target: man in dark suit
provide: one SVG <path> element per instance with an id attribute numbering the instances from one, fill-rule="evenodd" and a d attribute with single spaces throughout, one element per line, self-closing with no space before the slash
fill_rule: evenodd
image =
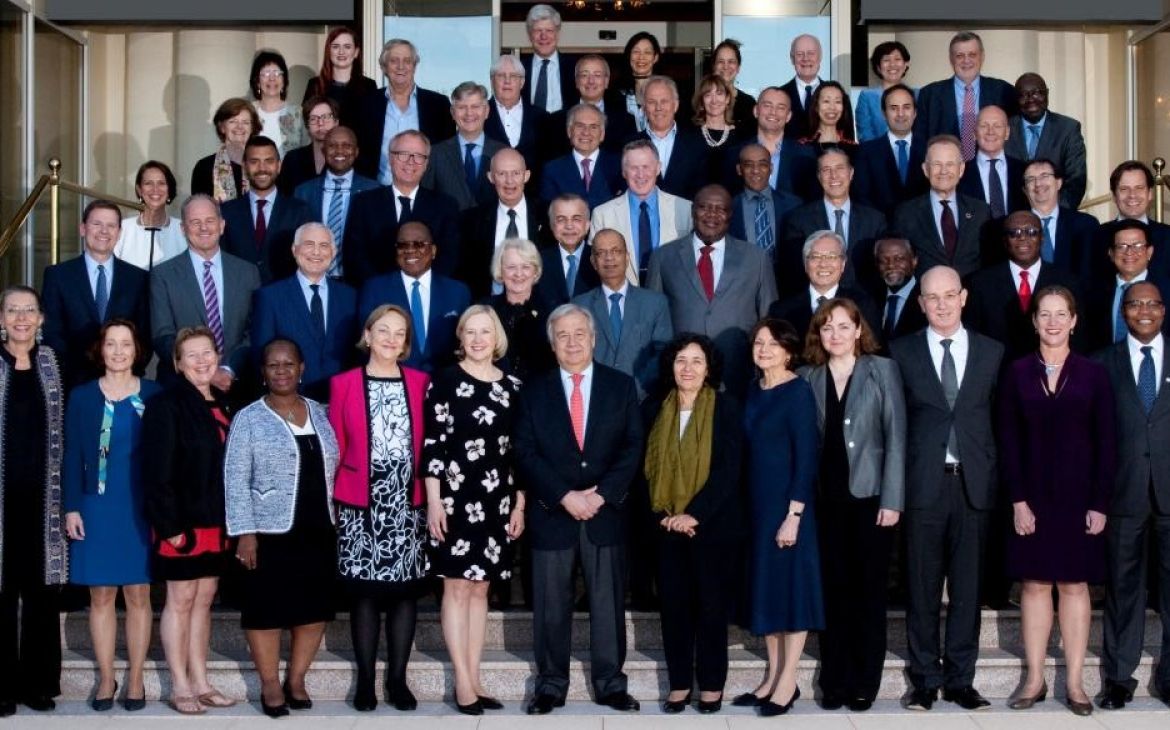
<path id="1" fill-rule="evenodd" d="M 534 616 L 534 644 L 537 672 L 533 698 L 527 707 L 528 714 L 546 714 L 563 704 L 568 690 L 572 612 L 574 604 L 574 566 L 579 556 L 590 607 L 590 650 L 591 681 L 598 703 L 623 711 L 638 711 L 639 703 L 627 692 L 627 677 L 622 671 L 626 650 L 624 616 L 626 510 L 630 484 L 641 467 L 643 432 L 634 379 L 593 360 L 597 328 L 588 310 L 574 303 L 556 308 L 549 317 L 550 338 L 559 367 L 527 382 L 518 406 L 513 431 L 514 450 L 521 477 L 528 486 L 527 517 L 532 549 Z"/>
<path id="2" fill-rule="evenodd" d="M 392 184 L 354 196 L 351 203 L 346 224 L 346 244 L 342 250 L 346 280 L 357 288 L 368 278 L 391 270 L 395 267 L 396 255 L 392 244 L 398 226 L 408 220 L 425 223 L 439 249 L 434 268 L 440 273 L 448 274 L 457 270 L 459 248 L 458 211 L 455 202 L 445 195 L 420 186 L 431 150 L 429 140 L 420 132 L 409 130 L 394 137 L 390 143 Z"/>
<path id="3" fill-rule="evenodd" d="M 45 268 L 41 299 L 45 318 L 43 326 L 44 343 L 53 349 L 59 360 L 64 384 L 68 388 L 97 377 L 101 373 L 88 358 L 89 347 L 96 340 L 99 330 L 106 321 L 117 318 L 127 319 L 134 323 L 141 343 L 145 343 L 149 335 L 148 284 L 146 272 L 113 256 L 113 252 L 120 235 L 121 213 L 116 204 L 106 200 L 93 200 L 85 207 L 79 229 L 83 251 L 79 257 Z"/>
<path id="4" fill-rule="evenodd" d="M 409 40 L 394 37 L 384 44 L 378 63 L 389 81 L 388 86 L 362 98 L 358 131 L 360 153 L 357 164 L 358 171 L 364 176 L 377 179 L 383 185 L 391 185 L 391 168 L 388 152 L 392 138 L 403 131 L 416 130 L 432 140 L 444 140 L 454 135 L 455 127 L 450 112 L 449 100 L 443 94 L 419 87 L 415 82 L 415 75 L 420 58 L 416 48 Z"/>
<path id="5" fill-rule="evenodd" d="M 1080 122 L 1072 118 L 1049 110 L 1049 90 L 1044 80 L 1039 74 L 1028 72 L 1018 78 L 1015 85 L 1019 114 L 1010 119 L 1011 132 L 1006 149 L 1008 155 L 1023 160 L 1047 159 L 1053 161 L 1064 173 L 1064 185 L 1060 193 L 1060 205 L 1071 210 L 1077 209 L 1085 195 L 1087 183 L 1086 148 Z"/>
<path id="6" fill-rule="evenodd" d="M 1024 192 L 1031 210 L 1041 221 L 1042 235 L 1041 258 L 1047 263 L 1051 263 L 1072 273 L 1087 282 L 1092 281 L 1096 273 L 1091 270 L 1090 257 L 1099 224 L 1095 217 L 1059 204 L 1063 182 L 1062 172 L 1057 164 L 1047 158 L 1037 157 L 1027 163 L 1024 169 Z"/>
<path id="7" fill-rule="evenodd" d="M 354 343 L 361 328 L 357 320 L 357 292 L 346 284 L 326 276 L 335 254 L 331 230 L 323 223 L 311 222 L 297 228 L 291 250 L 297 264 L 297 272 L 292 276 L 272 283 L 256 291 L 253 302 L 251 341 L 257 366 L 262 367 L 263 348 L 275 337 L 287 338 L 299 344 L 304 361 L 301 391 L 307 396 L 326 404 L 329 399 L 329 379 L 357 361 Z"/>
<path id="8" fill-rule="evenodd" d="M 1170 392 L 1163 388 L 1170 376 L 1163 332 L 1165 316 L 1164 291 L 1147 281 L 1128 288 L 1124 296 L 1127 337 L 1099 355 L 1108 373 L 1115 396 L 1119 469 L 1112 490 L 1107 533 L 1109 568 L 1103 627 L 1103 691 L 1097 702 L 1104 709 L 1120 709 L 1131 700 L 1138 681 L 1133 677 L 1143 653 L 1149 561 L 1154 561 L 1157 578 L 1157 607 L 1164 627 L 1170 620 L 1170 514 L 1170 422 Z M 1154 676 L 1154 689 L 1165 703 L 1170 697 L 1170 642 L 1163 641 Z"/>
<path id="9" fill-rule="evenodd" d="M 990 512 L 996 502 L 996 449 L 993 428 L 993 406 L 1003 349 L 996 341 L 965 329 L 960 318 L 966 297 L 956 270 L 939 266 L 923 274 L 918 305 L 924 310 L 929 327 L 889 345 L 901 373 L 907 409 L 906 526 L 908 573 L 907 633 L 910 654 L 909 675 L 913 688 L 906 706 L 916 710 L 930 710 L 941 687 L 944 699 L 971 711 L 991 706 L 973 686 L 979 647 L 979 580 Z M 944 582 L 949 599 L 944 642 L 938 637 Z"/>
<path id="10" fill-rule="evenodd" d="M 526 97 L 533 106 L 550 114 L 573 106 L 578 100 L 574 83 L 575 57 L 559 53 L 558 47 L 561 24 L 561 16 L 552 6 L 541 3 L 530 8 L 526 18 L 526 30 L 534 52 L 521 54 L 520 60 L 527 78 L 531 79 L 530 92 Z"/>
<path id="11" fill-rule="evenodd" d="M 739 153 L 746 144 L 757 143 L 768 151 L 771 163 L 769 185 L 775 190 L 795 195 L 806 201 L 819 197 L 820 192 L 815 183 L 815 160 L 808 147 L 798 144 L 797 138 L 786 134 L 786 124 L 792 115 L 788 94 L 779 87 L 771 86 L 761 92 L 754 109 L 757 126 L 755 138 L 728 148 L 723 157 L 720 182 L 732 193 L 738 193 L 743 184 L 735 168 Z"/>
<path id="12" fill-rule="evenodd" d="M 540 171 L 548 156 L 549 125 L 547 112 L 533 106 L 522 94 L 525 84 L 525 70 L 516 57 L 510 54 L 502 54 L 493 64 L 490 74 L 493 96 L 489 104 L 489 113 L 485 126 L 486 135 L 520 152 L 524 157 L 528 170 L 535 172 Z M 530 180 L 529 192 L 537 190 L 538 180 Z"/>
<path id="13" fill-rule="evenodd" d="M 654 250 L 650 257 L 646 287 L 664 294 L 670 304 L 672 326 L 675 332 L 696 332 L 711 337 L 724 360 L 724 383 L 727 391 L 740 398 L 745 393 L 752 370 L 748 333 L 776 298 L 775 278 L 765 253 L 755 245 L 728 236 L 731 213 L 731 197 L 720 185 L 708 185 L 698 191 L 691 209 L 694 233 L 672 241 Z"/>
<path id="14" fill-rule="evenodd" d="M 444 194 L 453 199 L 461 213 L 477 205 L 490 203 L 495 200 L 494 190 L 488 178 L 491 157 L 507 145 L 485 136 L 484 126 L 488 111 L 487 90 L 481 85 L 471 81 L 462 83 L 451 92 L 451 113 L 456 122 L 457 134 L 433 146 L 431 157 L 422 181 L 423 186 Z"/>
<path id="15" fill-rule="evenodd" d="M 918 93 L 918 116 L 914 132 L 928 139 L 940 134 L 949 134 L 960 138 L 962 159 L 969 160 L 974 157 L 976 150 L 976 117 L 979 109 L 989 105 L 1000 106 L 1009 116 L 1016 112 L 1016 94 L 1011 85 L 1001 79 L 980 75 L 984 59 L 984 50 L 981 38 L 973 32 L 959 32 L 951 39 L 949 47 L 950 62 L 954 73 L 952 77 L 927 84 Z"/>
<path id="16" fill-rule="evenodd" d="M 696 191 L 707 181 L 709 148 L 699 132 L 690 126 L 679 126 L 675 119 L 680 103 L 678 88 L 674 80 L 666 76 L 652 76 L 643 88 L 644 109 L 646 114 L 646 129 L 638 136 L 650 140 L 658 151 L 661 167 L 660 190 L 687 199 L 693 199 Z"/>
<path id="17" fill-rule="evenodd" d="M 1039 342 L 1031 311 L 1033 293 L 1052 285 L 1064 286 L 1076 293 L 1081 288 L 1076 276 L 1057 266 L 1043 262 L 1040 255 L 1042 225 L 1039 218 L 1029 211 L 1018 211 L 1007 216 L 1001 227 L 1001 239 L 1008 260 L 985 268 L 971 275 L 966 286 L 969 293 L 963 315 L 966 326 L 999 342 L 1005 347 L 1005 365 L 1038 349 Z M 1085 339 L 1077 332 L 1073 337 L 1073 349 L 1082 350 Z"/>
<path id="18" fill-rule="evenodd" d="M 874 246 L 875 265 L 881 282 L 881 286 L 870 290 L 872 299 L 882 313 L 881 337 L 887 343 L 906 335 L 916 332 L 926 326 L 926 320 L 918 301 L 920 287 L 915 273 L 918 262 L 910 243 L 906 238 L 889 237 L 878 240 Z"/>
<path id="19" fill-rule="evenodd" d="M 458 342 L 456 328 L 459 318 L 471 302 L 470 293 L 464 284 L 433 271 L 432 266 L 436 258 L 436 246 L 427 225 L 411 220 L 400 226 L 396 233 L 397 270 L 367 280 L 360 290 L 358 301 L 358 321 L 363 322 L 376 307 L 386 303 L 396 304 L 409 312 L 412 320 L 412 335 L 411 352 L 404 364 L 429 372 L 454 363 Z"/>
<path id="20" fill-rule="evenodd" d="M 336 101 L 328 97 L 320 96 L 313 96 L 305 100 L 301 107 L 305 125 L 310 137 L 310 143 L 288 151 L 281 161 L 281 168 L 277 180 L 277 187 L 283 195 L 294 195 L 296 188 L 307 181 L 317 178 L 320 174 L 316 161 L 318 153 L 324 156 L 324 144 L 329 132 L 340 124 L 340 109 Z"/>
<path id="21" fill-rule="evenodd" d="M 1025 209 L 1028 205 L 1023 192 L 1023 161 L 1004 154 L 1004 145 L 1009 135 L 1008 118 L 1001 108 L 992 105 L 984 107 L 978 114 L 976 127 L 977 149 L 975 157 L 967 163 L 958 187 L 959 193 L 981 200 L 988 204 L 992 219 L 1001 219 L 1012 211 Z"/>
<path id="22" fill-rule="evenodd" d="M 249 139 L 245 146 L 243 164 L 250 187 L 248 194 L 222 204 L 222 213 L 226 226 L 221 246 L 228 253 L 256 264 L 259 269 L 263 284 L 291 275 L 296 268 L 291 253 L 291 243 L 296 229 L 311 218 L 308 207 L 302 200 L 278 192 L 276 182 L 280 167 L 279 150 L 271 139 L 258 135 Z"/>
<path id="23" fill-rule="evenodd" d="M 1132 285 L 1141 281 L 1151 281 L 1162 291 L 1170 291 L 1170 284 L 1165 277 L 1152 269 L 1151 260 L 1157 256 L 1157 247 L 1151 242 L 1149 230 L 1140 220 L 1126 219 L 1107 226 L 1113 235 L 1113 244 L 1108 250 L 1112 264 L 1109 278 L 1096 284 L 1087 297 L 1087 306 L 1082 308 L 1080 314 L 1083 328 L 1088 330 L 1086 348 L 1090 353 L 1124 340 L 1127 333 L 1123 303 L 1124 293 Z"/>
<path id="24" fill-rule="evenodd" d="M 1093 249 L 1090 254 L 1090 270 L 1100 276 L 1111 272 L 1107 260 L 1113 240 L 1115 228 L 1124 220 L 1138 220 L 1146 226 L 1147 239 L 1154 247 L 1155 254 L 1150 263 L 1150 269 L 1157 273 L 1159 277 L 1170 278 L 1170 225 L 1155 221 L 1147 214 L 1153 201 L 1154 177 L 1149 167 L 1138 160 L 1128 160 L 1116 166 L 1110 176 L 1110 189 L 1119 215 L 1115 221 L 1104 223 L 1098 230 Z"/>
<path id="25" fill-rule="evenodd" d="M 959 138 L 948 135 L 941 135 L 929 141 L 923 168 L 931 187 L 928 193 L 903 203 L 897 208 L 893 220 L 893 228 L 910 239 L 919 262 L 918 274 L 937 265 L 951 265 L 964 277 L 982 266 L 981 236 L 983 227 L 991 216 L 986 202 L 957 193 L 956 188 L 965 168 L 961 155 Z"/>
<path id="26" fill-rule="evenodd" d="M 790 47 L 790 59 L 794 67 L 795 77 L 781 87 L 790 99 L 792 115 L 785 128 L 785 133 L 791 140 L 796 141 L 809 136 L 811 132 L 809 117 L 809 108 L 813 95 L 822 81 L 819 77 L 822 60 L 822 49 L 819 39 L 810 34 L 801 34 L 794 38 Z"/>
<path id="27" fill-rule="evenodd" d="M 732 199 L 732 216 L 729 232 L 732 237 L 753 243 L 767 254 L 769 263 L 776 264 L 777 241 L 785 230 L 785 219 L 787 214 L 803 204 L 803 200 L 795 195 L 781 190 L 774 189 L 768 184 L 772 169 L 772 157 L 762 145 L 751 143 L 738 148 L 736 171 L 743 182 L 743 190 Z"/>
<path id="28" fill-rule="evenodd" d="M 566 303 L 572 299 L 596 287 L 600 281 L 591 256 L 591 246 L 587 243 L 589 231 L 589 209 L 584 199 L 568 192 L 559 196 L 550 203 L 548 215 L 551 230 L 557 244 L 541 251 L 542 274 L 536 286 L 537 293 L 550 308 Z"/>
<path id="29" fill-rule="evenodd" d="M 861 204 L 850 196 L 854 172 L 849 157 L 842 149 L 830 147 L 821 152 L 817 160 L 817 179 L 824 193 L 822 198 L 792 210 L 785 217 L 783 242 L 776 254 L 777 289 L 782 299 L 801 290 L 809 281 L 803 274 L 804 264 L 803 247 L 810 235 L 816 231 L 831 230 L 844 240 L 850 265 L 845 267 L 842 282 L 847 287 L 871 288 L 878 278 L 872 257 L 873 243 L 886 229 L 886 217 L 879 211 Z"/>
<path id="30" fill-rule="evenodd" d="M 208 195 L 196 194 L 186 199 L 181 209 L 181 226 L 188 243 L 188 252 L 172 258 L 154 267 L 150 275 L 150 310 L 152 343 L 157 356 L 160 382 L 174 377 L 173 350 L 177 331 L 183 327 L 206 326 L 212 330 L 220 359 L 220 367 L 211 384 L 227 392 L 238 379 L 251 380 L 250 316 L 253 293 L 261 284 L 259 271 L 254 264 L 221 250 L 220 243 L 225 227 L 218 203 Z"/>
<path id="31" fill-rule="evenodd" d="M 499 151 L 491 160 L 489 175 L 497 197 L 496 202 L 479 206 L 466 213 L 463 221 L 459 265 L 456 277 L 468 286 L 475 301 L 481 300 L 494 293 L 502 292 L 502 286 L 492 280 L 491 262 L 497 248 L 506 238 L 519 238 L 533 241 L 539 247 L 546 245 L 551 236 L 545 209 L 536 201 L 525 194 L 525 186 L 530 174 L 520 153 L 510 148 Z"/>
<path id="32" fill-rule="evenodd" d="M 348 212 L 355 195 L 380 187 L 376 180 L 357 174 L 354 167 L 358 152 L 356 135 L 347 127 L 336 127 L 326 135 L 324 146 L 326 161 L 326 173 L 307 181 L 297 187 L 294 196 L 308 206 L 310 220 L 323 222 L 331 229 L 335 254 L 328 275 L 333 278 L 344 277 L 342 262 Z"/>
<path id="33" fill-rule="evenodd" d="M 822 229 L 809 235 L 800 248 L 808 284 L 800 290 L 771 304 L 768 310 L 769 317 L 787 320 L 802 337 L 807 332 L 814 314 L 822 302 L 835 298 L 848 298 L 855 302 L 873 333 L 878 336 L 881 330 L 881 319 L 868 294 L 861 288 L 843 283 L 843 275 L 850 262 L 843 239 L 831 230 Z"/>
<path id="34" fill-rule="evenodd" d="M 636 121 L 626 110 L 625 98 L 618 92 L 609 88 L 610 68 L 604 57 L 597 54 L 586 54 L 577 60 L 575 66 L 575 81 L 580 103 L 590 103 L 604 113 L 605 131 L 602 147 L 619 155 L 625 144 L 637 135 Z M 550 115 L 548 126 L 553 133 L 567 126 L 567 112 L 570 106 Z M 567 139 L 563 143 L 556 145 L 550 154 L 567 154 L 571 148 Z"/>
<path id="35" fill-rule="evenodd" d="M 927 138 L 913 133 L 913 127 L 917 114 L 913 91 L 904 85 L 898 84 L 884 90 L 882 97 L 883 114 L 889 128 L 888 134 L 862 143 L 855 156 L 856 175 L 854 185 L 854 197 L 864 204 L 882 211 L 893 211 L 900 204 L 913 197 L 926 193 L 929 187 L 923 168 Z"/>
<path id="36" fill-rule="evenodd" d="M 624 190 L 620 155 L 601 147 L 605 137 L 605 115 L 589 103 L 580 103 L 567 111 L 567 136 L 571 144 L 570 152 L 547 163 L 541 175 L 541 201 L 549 202 L 563 194 L 569 193 L 582 197 L 586 202 L 590 210 L 614 198 Z"/>

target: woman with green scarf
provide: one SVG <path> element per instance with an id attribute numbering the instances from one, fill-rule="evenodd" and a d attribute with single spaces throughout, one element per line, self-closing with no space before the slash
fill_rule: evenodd
<path id="1" fill-rule="evenodd" d="M 662 629 L 670 691 L 662 706 L 665 713 L 680 713 L 688 704 L 696 676 L 700 693 L 697 711 L 710 714 L 720 709 L 728 668 L 729 597 L 733 594 L 730 565 L 746 523 L 740 496 L 740 471 L 743 436 L 741 410 L 732 398 L 718 392 L 721 364 L 712 341 L 707 336 L 682 333 L 663 351 L 660 370 L 664 377 L 664 395 L 648 436 L 645 469 L 651 507 L 659 529 L 657 550 Z"/>

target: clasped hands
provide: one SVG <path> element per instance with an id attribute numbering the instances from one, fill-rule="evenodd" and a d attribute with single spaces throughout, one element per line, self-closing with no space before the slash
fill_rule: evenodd
<path id="1" fill-rule="evenodd" d="M 1034 534 L 1036 530 L 1036 516 L 1026 501 L 1013 502 L 1013 525 L 1017 534 L 1023 536 Z M 1107 519 L 1106 514 L 1093 510 L 1087 510 L 1085 515 L 1086 535 L 1098 535 L 1104 530 Z"/>
<path id="2" fill-rule="evenodd" d="M 594 486 L 584 490 L 572 490 L 566 493 L 561 500 L 561 505 L 575 520 L 582 521 L 592 519 L 605 502 L 604 498 L 596 492 L 598 487 Z"/>
<path id="3" fill-rule="evenodd" d="M 660 526 L 669 532 L 677 532 L 685 535 L 688 537 L 694 537 L 696 533 L 696 529 L 699 523 L 695 517 L 685 513 L 674 515 L 668 515 L 660 520 Z"/>

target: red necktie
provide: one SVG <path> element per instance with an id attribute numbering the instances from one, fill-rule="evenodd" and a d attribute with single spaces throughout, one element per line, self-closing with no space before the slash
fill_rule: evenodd
<path id="1" fill-rule="evenodd" d="M 939 200 L 942 207 L 940 222 L 945 252 L 948 260 L 953 262 L 957 246 L 958 233 L 954 213 L 950 207 L 951 200 Z"/>
<path id="2" fill-rule="evenodd" d="M 585 424 L 585 413 L 581 385 L 584 375 L 580 373 L 574 373 L 570 375 L 574 385 L 569 400 L 571 423 L 579 449 L 583 451 Z"/>
<path id="3" fill-rule="evenodd" d="M 585 189 L 588 193 L 591 183 L 591 159 L 585 158 L 581 160 L 582 174 Z"/>
<path id="4" fill-rule="evenodd" d="M 266 237 L 266 221 L 264 215 L 264 208 L 268 202 L 267 199 L 256 199 L 256 217 L 254 229 L 254 237 L 256 246 L 258 251 L 262 250 Z"/>
<path id="5" fill-rule="evenodd" d="M 1032 290 L 1028 280 L 1029 272 L 1025 270 L 1020 270 L 1020 283 L 1018 291 L 1019 301 L 1020 307 L 1022 312 L 1028 312 L 1032 296 Z"/>
<path id="6" fill-rule="evenodd" d="M 971 84 L 966 84 L 964 89 L 963 106 L 961 112 L 960 134 L 961 138 L 961 152 L 964 160 L 971 160 L 975 155 L 977 148 L 976 134 L 977 118 L 978 113 L 975 107 L 974 91 Z"/>
<path id="7" fill-rule="evenodd" d="M 697 271 L 706 296 L 709 302 L 714 299 L 714 279 L 713 262 L 711 256 L 714 247 L 710 245 L 703 245 L 700 250 L 700 258 L 697 264 Z"/>

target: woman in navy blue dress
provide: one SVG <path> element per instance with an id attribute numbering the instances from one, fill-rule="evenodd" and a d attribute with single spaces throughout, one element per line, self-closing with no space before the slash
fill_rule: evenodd
<path id="1" fill-rule="evenodd" d="M 820 630 L 824 625 L 819 555 L 813 499 L 818 460 L 817 405 L 810 384 L 794 372 L 801 343 L 794 328 L 784 320 L 764 319 L 755 326 L 751 338 L 754 362 L 763 375 L 750 385 L 745 410 L 745 423 L 752 526 L 751 531 L 749 629 L 765 636 L 768 658 L 766 678 L 754 691 L 735 698 L 734 705 L 758 705 L 763 716 L 787 713 L 800 694 L 796 682 L 796 670 L 809 630 Z"/>
<path id="2" fill-rule="evenodd" d="M 111 710 L 117 685 L 113 675 L 116 627 L 115 601 L 120 586 L 125 599 L 128 666 L 124 704 L 127 710 L 141 710 L 145 703 L 143 671 L 151 634 L 150 569 L 151 536 L 144 512 L 140 454 L 143 414 L 146 401 L 160 389 L 154 382 L 134 376 L 134 366 L 150 352 L 141 346 L 134 324 L 124 319 L 111 319 L 100 330 L 90 356 L 104 372 L 98 379 L 77 387 L 71 394 L 66 415 L 65 453 L 62 482 L 66 529 L 70 542 L 70 581 L 75 584 L 90 586 L 89 624 L 100 678 L 91 707 L 97 711 Z"/>

